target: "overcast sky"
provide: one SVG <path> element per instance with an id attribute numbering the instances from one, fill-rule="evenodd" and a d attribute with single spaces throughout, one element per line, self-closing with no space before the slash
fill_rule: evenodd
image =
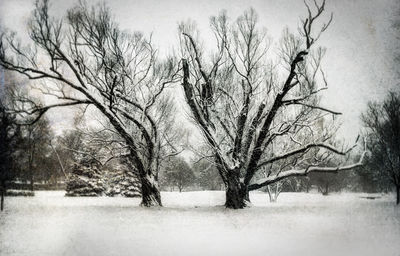
<path id="1" fill-rule="evenodd" d="M 368 101 L 382 99 L 388 90 L 396 86 L 396 76 L 393 63 L 395 47 L 399 44 L 393 24 L 399 12 L 398 0 L 328 0 L 326 10 L 334 13 L 334 19 L 331 26 L 322 37 L 318 44 L 327 47 L 327 54 L 323 64 L 328 77 L 329 89 L 325 91 L 321 104 L 343 113 L 342 120 L 343 124 L 340 135 L 347 139 L 354 139 L 358 134 L 360 127 L 359 115 L 364 109 Z M 210 16 L 218 14 L 220 10 L 226 9 L 230 17 L 235 18 L 249 7 L 255 8 L 260 17 L 260 24 L 268 29 L 269 34 L 277 44 L 284 26 L 295 29 L 299 23 L 299 17 L 305 15 L 306 11 L 301 0 L 249 0 L 245 1 L 233 0 L 208 0 L 204 1 L 194 0 L 152 0 L 140 1 L 114 0 L 106 1 L 112 10 L 116 20 L 122 28 L 133 31 L 138 30 L 148 33 L 153 32 L 154 42 L 165 52 L 169 51 L 177 41 L 177 25 L 179 21 L 190 19 L 196 21 L 203 37 L 206 41 L 211 36 L 208 25 Z M 0 13 L 1 21 L 4 26 L 15 30 L 20 33 L 26 34 L 26 22 L 33 7 L 33 0 L 0 0 Z M 60 17 L 65 14 L 66 9 L 72 6 L 76 1 L 58 1 L 52 0 L 51 13 Z M 58 118 L 53 118 L 54 126 L 60 128 L 68 125 L 68 114 Z"/>

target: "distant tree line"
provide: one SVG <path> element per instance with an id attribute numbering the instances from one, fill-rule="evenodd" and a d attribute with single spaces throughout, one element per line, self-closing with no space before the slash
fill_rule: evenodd
<path id="1" fill-rule="evenodd" d="M 366 166 L 358 169 L 345 172 L 333 173 L 313 173 L 305 177 L 292 177 L 280 182 L 275 183 L 264 188 L 261 190 L 270 194 L 270 200 L 275 202 L 281 192 L 304 192 L 308 193 L 312 190 L 325 195 L 336 192 L 356 192 L 379 193 L 387 193 L 391 191 L 391 183 L 385 178 L 378 180 L 379 172 Z M 167 161 L 166 167 L 162 167 L 159 175 L 160 180 L 161 190 L 166 191 L 212 190 L 224 190 L 224 184 L 219 176 L 215 166 L 207 161 L 203 160 L 197 162 L 191 163 L 180 157 L 173 157 Z M 355 154 L 354 158 L 359 157 Z"/>

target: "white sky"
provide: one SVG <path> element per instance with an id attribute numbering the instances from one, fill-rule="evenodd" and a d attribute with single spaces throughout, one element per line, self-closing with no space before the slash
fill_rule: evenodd
<path id="1" fill-rule="evenodd" d="M 324 61 L 324 68 L 328 76 L 329 89 L 324 94 L 322 105 L 332 108 L 343 113 L 342 119 L 343 125 L 339 135 L 352 140 L 356 137 L 360 129 L 359 115 L 364 109 L 368 101 L 382 99 L 389 88 L 397 87 L 395 69 L 393 64 L 394 50 L 398 42 L 392 24 L 400 10 L 397 0 L 328 0 L 326 10 L 334 12 L 334 19 L 332 25 L 321 38 L 318 44 L 327 47 L 327 54 Z M 284 26 L 295 29 L 299 22 L 299 17 L 307 14 L 302 1 L 298 0 L 251 0 L 245 1 L 231 0 L 165 0 L 161 1 L 153 0 L 140 1 L 114 0 L 106 2 L 111 8 L 116 20 L 122 28 L 133 31 L 138 30 L 148 33 L 153 32 L 153 41 L 165 52 L 169 51 L 177 42 L 177 22 L 184 20 L 191 19 L 196 21 L 201 31 L 203 39 L 207 40 L 211 36 L 208 24 L 210 15 L 217 15 L 221 9 L 226 9 L 230 18 L 235 18 L 249 7 L 254 7 L 260 16 L 260 24 L 268 29 L 269 34 L 277 44 Z M 33 7 L 33 0 L 0 0 L 0 13 L 1 21 L 6 27 L 26 34 L 26 22 Z M 50 117 L 57 128 L 68 126 L 72 116 L 71 111 L 67 112 L 51 111 L 50 116 L 58 112 L 58 117 Z M 59 17 L 65 14 L 66 9 L 76 1 L 51 1 L 52 5 L 51 12 Z"/>

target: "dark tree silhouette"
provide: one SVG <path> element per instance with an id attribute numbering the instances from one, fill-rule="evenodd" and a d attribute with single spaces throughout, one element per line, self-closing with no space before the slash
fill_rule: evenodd
<path id="1" fill-rule="evenodd" d="M 15 121 L 15 115 L 8 113 L 2 99 L 0 97 L 0 193 L 1 199 L 0 206 L 1 212 L 4 208 L 4 198 L 6 191 L 7 187 L 7 183 L 13 179 L 16 175 L 14 164 L 14 156 L 16 149 L 21 137 L 20 130 Z"/>
<path id="2" fill-rule="evenodd" d="M 385 179 L 389 180 L 395 187 L 397 197 L 396 204 L 400 204 L 400 94 L 392 91 L 388 95 L 382 103 L 373 102 L 369 102 L 367 111 L 361 117 L 364 124 L 367 130 L 368 146 L 369 153 L 367 157 L 367 163 L 369 168 L 373 170 L 375 178 L 381 181 Z"/>

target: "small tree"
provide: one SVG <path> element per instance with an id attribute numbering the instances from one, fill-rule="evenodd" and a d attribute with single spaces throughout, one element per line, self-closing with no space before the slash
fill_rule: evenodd
<path id="1" fill-rule="evenodd" d="M 368 146 L 369 153 L 367 159 L 367 165 L 373 172 L 376 181 L 381 183 L 388 181 L 394 185 L 396 192 L 396 204 L 400 204 L 400 110 L 400 94 L 391 91 L 382 103 L 373 102 L 369 102 L 367 111 L 361 116 L 362 121 L 367 131 L 367 137 L 369 141 Z"/>
<path id="2" fill-rule="evenodd" d="M 269 199 L 269 201 L 273 203 L 273 202 L 277 202 L 277 200 L 279 196 L 282 191 L 283 187 L 285 181 L 280 181 L 270 185 L 265 186 L 268 193 Z"/>
<path id="3" fill-rule="evenodd" d="M 69 172 L 73 165 L 78 163 L 79 161 L 77 154 L 80 150 L 84 149 L 83 136 L 81 132 L 77 128 L 80 118 L 77 116 L 75 116 L 74 125 L 76 129 L 69 129 L 64 131 L 61 135 L 57 136 L 55 140 L 51 142 L 52 150 L 56 158 L 59 171 L 66 179 Z"/>
<path id="4" fill-rule="evenodd" d="M 318 192 L 322 193 L 322 195 L 327 195 L 331 192 L 331 188 L 335 183 L 337 179 L 337 173 L 314 173 L 310 174 L 310 181 L 312 184 L 317 186 Z"/>
<path id="5" fill-rule="evenodd" d="M 284 160 L 280 161 L 261 167 L 261 174 L 258 174 L 263 178 L 267 178 L 274 173 L 279 173 L 286 169 L 290 167 L 293 160 L 287 159 L 282 159 Z M 291 182 L 289 179 L 285 179 L 287 180 L 278 181 L 274 183 L 267 185 L 262 189 L 268 193 L 269 201 L 272 202 L 277 202 L 277 200 L 280 194 L 286 185 Z"/>
<path id="6" fill-rule="evenodd" d="M 53 170 L 46 170 L 50 166 L 46 166 L 50 163 L 49 158 L 51 154 L 51 148 L 50 144 L 52 139 L 52 131 L 51 131 L 48 119 L 45 117 L 43 117 L 39 120 L 29 125 L 24 127 L 23 131 L 24 135 L 24 147 L 26 151 L 27 164 L 25 168 L 28 170 L 23 174 L 27 175 L 26 179 L 30 181 L 30 190 L 33 191 L 34 189 L 34 181 L 37 179 L 46 179 L 46 175 L 48 179 L 48 177 Z"/>
<path id="7" fill-rule="evenodd" d="M 165 170 L 164 170 L 162 179 L 165 185 L 173 187 L 176 186 L 181 193 L 184 188 L 189 186 L 195 184 L 195 176 L 193 170 L 185 160 L 179 157 L 171 157 L 169 161 L 166 164 Z"/>

